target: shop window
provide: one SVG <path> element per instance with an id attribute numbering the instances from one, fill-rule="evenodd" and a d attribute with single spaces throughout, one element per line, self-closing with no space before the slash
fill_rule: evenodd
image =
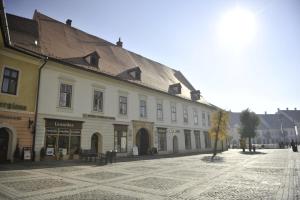
<path id="1" fill-rule="evenodd" d="M 125 96 L 119 96 L 119 114 L 123 115 L 127 115 L 127 97 Z"/>
<path id="2" fill-rule="evenodd" d="M 184 130 L 185 140 L 185 149 L 187 150 L 191 149 L 191 131 L 189 130 Z"/>
<path id="3" fill-rule="evenodd" d="M 201 142 L 200 135 L 200 131 L 194 131 L 195 141 L 196 149 L 201 149 Z"/>
<path id="4" fill-rule="evenodd" d="M 103 112 L 103 92 L 98 90 L 94 90 L 93 106 L 93 111 L 102 112 Z"/>
<path id="5" fill-rule="evenodd" d="M 19 72 L 16 70 L 5 67 L 3 71 L 3 75 L 1 91 L 3 93 L 11 94 L 12 95 L 16 95 L 17 93 L 18 80 L 19 76 Z"/>
<path id="6" fill-rule="evenodd" d="M 168 129 L 163 128 L 159 128 L 157 129 L 158 135 L 158 150 L 161 151 L 167 151 L 167 139 L 166 130 Z"/>
<path id="7" fill-rule="evenodd" d="M 63 83 L 60 86 L 60 91 L 59 106 L 62 107 L 71 108 L 72 94 L 72 85 Z"/>
<path id="8" fill-rule="evenodd" d="M 61 152 L 63 155 L 74 154 L 79 154 L 80 146 L 81 132 L 82 126 L 82 122 L 78 121 L 61 120 L 51 119 L 46 119 L 46 149 L 47 155 L 51 156 L 52 155 L 59 155 Z"/>
<path id="9" fill-rule="evenodd" d="M 204 132 L 205 142 L 205 148 L 211 148 L 211 138 L 209 137 L 209 133 L 208 132 Z"/>
<path id="10" fill-rule="evenodd" d="M 127 152 L 127 125 L 115 125 L 114 128 L 114 149 L 118 152 L 123 153 Z"/>

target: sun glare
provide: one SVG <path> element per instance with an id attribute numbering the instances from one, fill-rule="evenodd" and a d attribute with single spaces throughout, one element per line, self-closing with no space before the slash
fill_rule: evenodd
<path id="1" fill-rule="evenodd" d="M 239 50 L 244 47 L 250 44 L 254 37 L 256 33 L 256 27 L 255 18 L 254 14 L 247 10 L 242 9 L 238 7 L 235 8 L 235 9 L 228 12 L 223 15 L 220 21 L 220 23 L 218 27 L 218 31 L 219 37 L 221 41 L 226 47 L 230 47 L 236 49 L 234 50 Z"/>

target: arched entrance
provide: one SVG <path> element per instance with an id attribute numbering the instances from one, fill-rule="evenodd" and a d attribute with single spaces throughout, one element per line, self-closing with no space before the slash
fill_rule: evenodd
<path id="1" fill-rule="evenodd" d="M 102 138 L 101 134 L 97 133 L 94 133 L 91 138 L 91 151 L 95 153 L 102 153 Z"/>
<path id="2" fill-rule="evenodd" d="M 136 135 L 136 144 L 138 148 L 139 154 L 140 155 L 146 155 L 148 153 L 149 145 L 149 135 L 147 130 L 143 128 L 141 128 Z"/>
<path id="3" fill-rule="evenodd" d="M 173 139 L 173 153 L 177 153 L 178 151 L 178 140 L 177 136 L 174 136 Z"/>
<path id="4" fill-rule="evenodd" d="M 4 161 L 8 160 L 9 141 L 9 133 L 6 128 L 0 128 L 0 162 L 4 162 Z"/>

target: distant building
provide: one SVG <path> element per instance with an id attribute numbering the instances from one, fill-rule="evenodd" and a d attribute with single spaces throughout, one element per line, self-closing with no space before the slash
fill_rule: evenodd
<path id="1" fill-rule="evenodd" d="M 297 132 L 299 133 L 300 127 L 300 111 L 295 108 L 294 110 L 282 110 L 278 109 L 278 112 L 274 114 L 258 114 L 259 120 L 260 118 L 260 123 L 258 128 L 256 137 L 252 140 L 254 144 L 278 144 L 282 142 L 286 144 L 291 142 L 292 140 L 300 142 L 300 137 L 298 133 L 297 137 Z M 229 140 L 230 146 L 235 147 L 239 147 L 240 133 L 239 135 L 240 119 L 240 113 L 230 112 L 230 129 Z"/>

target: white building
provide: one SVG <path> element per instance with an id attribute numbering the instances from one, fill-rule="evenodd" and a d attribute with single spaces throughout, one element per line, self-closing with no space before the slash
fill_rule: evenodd
<path id="1" fill-rule="evenodd" d="M 147 154 L 151 148 L 157 148 L 159 154 L 169 153 L 211 151 L 212 146 L 208 133 L 211 113 L 217 108 L 205 100 L 180 72 L 122 48 L 122 43 L 119 39 L 116 45 L 81 31 L 71 26 L 71 20 L 67 20 L 66 24 L 59 22 L 35 11 L 33 20 L 37 22 L 39 30 L 38 52 L 49 57 L 41 72 L 38 105 L 37 125 L 35 141 L 35 150 L 38 158 L 42 147 L 51 154 L 51 149 L 62 152 L 64 155 L 77 154 L 80 149 L 103 153 L 110 150 L 117 150 L 119 157 L 132 154 L 134 146 L 138 146 L 139 155 Z"/>

